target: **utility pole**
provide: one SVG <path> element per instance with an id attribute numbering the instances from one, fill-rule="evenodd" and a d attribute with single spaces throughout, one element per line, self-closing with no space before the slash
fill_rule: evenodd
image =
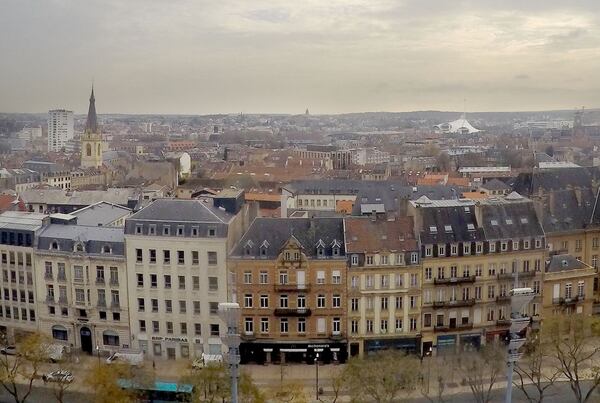
<path id="1" fill-rule="evenodd" d="M 529 326 L 530 318 L 526 315 L 521 315 L 521 309 L 536 297 L 534 291 L 530 288 L 518 288 L 518 268 L 516 268 L 515 288 L 510 291 L 511 299 L 511 323 L 509 333 L 509 339 L 507 359 L 507 383 L 505 399 L 505 403 L 512 403 L 512 392 L 514 364 L 520 359 L 522 354 L 519 351 L 520 347 L 526 342 L 526 338 L 520 336 L 519 333 Z"/>
<path id="2" fill-rule="evenodd" d="M 218 313 L 220 318 L 224 321 L 227 327 L 227 332 L 223 339 L 224 344 L 228 347 L 227 361 L 229 365 L 231 382 L 231 403 L 238 403 L 238 392 L 239 370 L 240 357 L 239 348 L 241 341 L 241 337 L 238 330 L 238 326 L 240 318 L 240 308 L 238 303 L 219 303 Z"/>

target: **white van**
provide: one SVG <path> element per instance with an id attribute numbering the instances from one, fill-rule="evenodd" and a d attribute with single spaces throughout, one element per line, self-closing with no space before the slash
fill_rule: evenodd
<path id="1" fill-rule="evenodd" d="M 144 357 L 143 355 L 143 351 L 131 351 L 123 350 L 116 352 L 112 353 L 106 360 L 107 364 L 110 364 L 114 362 L 125 362 L 130 365 L 137 366 L 142 366 Z"/>

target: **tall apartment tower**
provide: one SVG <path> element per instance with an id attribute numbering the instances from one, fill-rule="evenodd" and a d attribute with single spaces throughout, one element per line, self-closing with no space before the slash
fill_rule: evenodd
<path id="1" fill-rule="evenodd" d="M 57 109 L 48 111 L 48 151 L 59 152 L 64 148 L 67 142 L 73 138 L 74 132 L 74 123 L 73 112 L 65 109 Z"/>
<path id="2" fill-rule="evenodd" d="M 103 156 L 103 140 L 99 130 L 95 106 L 95 101 L 94 90 L 92 86 L 91 95 L 89 101 L 89 106 L 85 130 L 81 137 L 81 168 L 98 168 L 102 166 Z"/>

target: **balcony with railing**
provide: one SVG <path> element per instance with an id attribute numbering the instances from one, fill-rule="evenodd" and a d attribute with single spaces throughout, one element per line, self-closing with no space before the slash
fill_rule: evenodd
<path id="1" fill-rule="evenodd" d="M 471 306 L 475 305 L 475 299 L 468 299 L 464 300 L 442 301 L 436 301 L 433 303 L 433 307 L 436 308 L 464 307 Z"/>
<path id="2" fill-rule="evenodd" d="M 496 297 L 496 302 L 499 303 L 510 303 L 511 299 L 512 298 L 508 295 L 500 295 Z"/>
<path id="3" fill-rule="evenodd" d="M 119 282 L 117 278 L 111 278 L 109 282 L 109 285 L 112 286 L 118 286 L 119 284 Z"/>
<path id="4" fill-rule="evenodd" d="M 497 278 L 500 280 L 504 280 L 513 279 L 516 277 L 517 273 L 507 272 L 509 273 L 501 273 L 497 274 Z M 535 277 L 536 273 L 536 271 L 520 271 L 522 272 L 518 272 L 518 275 L 519 279 L 523 279 L 528 278 Z"/>
<path id="5" fill-rule="evenodd" d="M 584 301 L 585 299 L 585 295 L 576 295 L 578 296 L 553 298 L 553 304 L 558 305 L 573 305 Z"/>
<path id="6" fill-rule="evenodd" d="M 44 275 L 44 279 L 47 280 L 53 281 L 53 277 L 52 273 L 50 273 L 46 272 Z"/>
<path id="7" fill-rule="evenodd" d="M 99 299 L 97 303 L 99 308 L 105 308 L 106 306 L 106 300 L 104 299 Z"/>
<path id="8" fill-rule="evenodd" d="M 473 283 L 474 283 L 476 279 L 476 276 L 472 275 L 472 276 L 459 277 L 439 278 L 435 278 L 433 283 L 439 285 L 450 284 Z"/>
<path id="9" fill-rule="evenodd" d="M 308 292 L 310 289 L 310 285 L 308 284 L 286 283 L 284 284 L 276 284 L 275 283 L 274 288 L 276 292 L 294 292 L 292 291 L 301 292 Z"/>
<path id="10" fill-rule="evenodd" d="M 95 281 L 96 285 L 104 285 L 105 283 L 105 278 L 103 277 L 97 277 Z"/>
<path id="11" fill-rule="evenodd" d="M 301 317 L 306 316 L 310 316 L 312 311 L 308 308 L 276 308 L 274 311 L 274 315 L 277 316 L 297 316 Z"/>
<path id="12" fill-rule="evenodd" d="M 340 331 L 336 331 L 338 332 L 331 332 L 329 336 L 330 339 L 333 340 L 342 340 L 343 338 L 343 333 Z"/>

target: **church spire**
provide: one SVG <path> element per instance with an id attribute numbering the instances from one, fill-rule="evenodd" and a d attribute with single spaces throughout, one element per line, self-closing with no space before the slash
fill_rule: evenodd
<path id="1" fill-rule="evenodd" d="M 89 101 L 89 106 L 86 124 L 85 132 L 89 133 L 98 134 L 97 114 L 96 116 L 95 102 L 94 89 L 92 84 L 91 95 Z"/>

